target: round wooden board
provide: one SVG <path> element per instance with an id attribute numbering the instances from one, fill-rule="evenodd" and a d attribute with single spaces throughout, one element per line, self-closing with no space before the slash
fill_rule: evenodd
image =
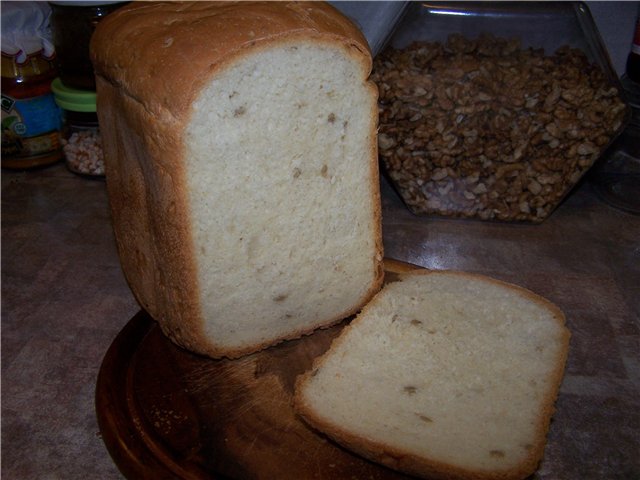
<path id="1" fill-rule="evenodd" d="M 323 354 L 349 320 L 335 326 L 236 360 L 214 360 L 187 352 L 170 342 L 147 313 L 142 311 L 133 317 L 115 339 L 106 354 L 99 373 L 96 390 L 96 410 L 101 434 L 109 452 L 121 472 L 129 479 L 277 479 L 282 480 L 367 478 L 373 480 L 409 478 L 356 456 L 307 426 L 292 410 L 291 398 L 296 377 L 308 369 L 316 357 Z M 396 273 L 419 267 L 391 260 L 384 260 L 388 280 Z"/>

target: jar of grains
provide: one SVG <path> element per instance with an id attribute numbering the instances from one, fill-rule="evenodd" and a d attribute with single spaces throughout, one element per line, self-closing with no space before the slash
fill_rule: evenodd
<path id="1" fill-rule="evenodd" d="M 58 78 L 53 81 L 52 86 L 56 102 L 63 112 L 63 150 L 67 167 L 75 173 L 92 177 L 103 177 L 105 173 L 101 138 L 96 110 L 96 91 L 81 90 L 69 87 L 63 84 L 61 80 Z"/>

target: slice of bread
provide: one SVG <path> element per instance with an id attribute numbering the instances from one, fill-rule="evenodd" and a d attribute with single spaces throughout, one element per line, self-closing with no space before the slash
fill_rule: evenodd
<path id="1" fill-rule="evenodd" d="M 543 454 L 547 432 L 564 369 L 570 335 L 564 324 L 564 315 L 556 306 L 527 290 L 479 275 L 456 272 L 419 271 L 399 275 L 381 291 L 334 341 L 329 351 L 314 363 L 314 367 L 297 380 L 294 407 L 308 423 L 349 449 L 371 460 L 410 474 L 441 479 L 521 479 L 534 472 Z"/>
<path id="2" fill-rule="evenodd" d="M 383 273 L 376 133 L 377 123 L 377 89 L 368 79 L 372 62 L 366 39 L 349 20 L 328 4 L 280 2 L 133 2 L 102 20 L 93 36 L 91 50 L 97 78 L 98 112 L 104 144 L 107 184 L 115 233 L 124 273 L 139 303 L 153 316 L 171 339 L 188 349 L 214 357 L 237 357 L 335 323 L 358 310 L 380 289 Z"/>

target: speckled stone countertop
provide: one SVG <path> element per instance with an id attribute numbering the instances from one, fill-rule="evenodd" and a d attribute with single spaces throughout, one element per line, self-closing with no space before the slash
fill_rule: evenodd
<path id="1" fill-rule="evenodd" d="M 104 354 L 119 331 L 139 309 L 121 273 L 112 233 L 104 182 L 82 178 L 69 173 L 61 164 L 39 171 L 2 173 L 2 479 L 117 479 L 122 477 L 104 447 L 97 424 L 94 405 L 96 379 Z M 407 211 L 393 190 L 383 181 L 384 244 L 386 256 L 434 269 L 456 269 L 486 274 L 527 287 L 556 303 L 565 312 L 572 337 L 566 372 L 549 435 L 549 448 L 535 479 L 640 479 L 640 218 L 611 208 L 595 196 L 589 183 L 582 184 L 542 225 L 519 225 L 416 217 Z"/>

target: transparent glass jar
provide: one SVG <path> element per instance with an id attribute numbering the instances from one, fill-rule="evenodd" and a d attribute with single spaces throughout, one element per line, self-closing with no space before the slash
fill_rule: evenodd
<path id="1" fill-rule="evenodd" d="M 97 24 L 106 16 L 128 2 L 116 1 L 72 1 L 49 1 L 52 9 L 51 24 L 54 45 L 56 49 L 59 65 L 59 75 L 65 86 L 79 89 L 95 90 L 95 81 L 93 69 L 89 54 L 90 40 Z"/>
<path id="2" fill-rule="evenodd" d="M 52 84 L 52 89 L 54 93 L 56 102 L 63 110 L 63 151 L 67 168 L 76 174 L 96 178 L 103 178 L 105 173 L 102 146 L 102 142 L 96 110 L 96 94 L 92 91 L 75 89 L 65 86 L 58 77 Z"/>
<path id="3" fill-rule="evenodd" d="M 54 164 L 62 159 L 61 142 L 61 120 L 60 111 L 54 101 L 50 85 L 55 75 L 55 69 L 51 58 L 44 57 L 42 51 L 26 56 L 26 60 L 20 61 L 17 55 L 9 55 L 2 52 L 2 168 L 24 169 Z"/>
<path id="4" fill-rule="evenodd" d="M 576 2 L 412 2 L 375 60 L 372 78 L 378 85 L 380 94 L 379 152 L 383 171 L 410 210 L 415 214 L 503 221 L 541 222 L 550 215 L 621 132 L 629 118 L 629 109 L 620 95 L 620 83 L 586 4 Z"/>
<path id="5" fill-rule="evenodd" d="M 621 81 L 632 113 L 630 121 L 622 133 L 590 173 L 589 178 L 595 190 L 605 202 L 616 208 L 635 214 L 640 214 L 640 84 L 631 80 L 627 75 L 623 75 Z"/>
<path id="6" fill-rule="evenodd" d="M 61 124 L 60 110 L 55 103 L 51 88 L 51 82 L 56 76 L 55 52 L 48 38 L 48 18 L 51 11 L 45 2 L 4 2 L 2 6 L 2 56 L 1 60 L 2 122 L 2 168 L 22 169 L 50 165 L 61 160 L 60 132 Z"/>

